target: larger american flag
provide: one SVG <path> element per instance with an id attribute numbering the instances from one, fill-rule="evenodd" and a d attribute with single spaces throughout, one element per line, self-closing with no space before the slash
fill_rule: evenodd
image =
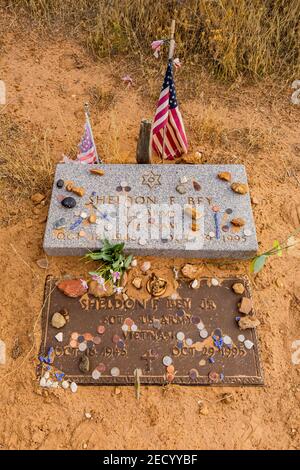
<path id="1" fill-rule="evenodd" d="M 90 126 L 90 122 L 86 121 L 84 130 L 84 134 L 80 143 L 79 146 L 80 153 L 77 156 L 77 158 L 80 162 L 85 163 L 91 164 L 93 163 L 97 163 L 97 154 L 92 135 L 92 132 Z"/>
<path id="2" fill-rule="evenodd" d="M 151 141 L 153 149 L 159 156 L 173 160 L 175 156 L 178 157 L 184 153 L 187 153 L 187 149 L 188 145 L 183 121 L 178 106 L 174 81 L 173 78 L 173 62 L 170 58 L 168 65 L 160 96 L 158 102 L 156 111 L 152 127 L 152 132 Z"/>

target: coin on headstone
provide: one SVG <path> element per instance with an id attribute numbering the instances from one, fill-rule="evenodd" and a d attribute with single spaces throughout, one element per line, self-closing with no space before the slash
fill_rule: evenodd
<path id="1" fill-rule="evenodd" d="M 113 367 L 110 372 L 113 377 L 116 377 L 120 375 L 120 371 L 119 368 L 115 367 Z"/>
<path id="2" fill-rule="evenodd" d="M 182 332 L 178 332 L 176 336 L 179 341 L 183 341 L 185 337 L 185 334 Z"/>
<path id="3" fill-rule="evenodd" d="M 168 366 L 172 364 L 172 362 L 173 362 L 171 357 L 169 356 L 164 356 L 163 359 L 163 364 L 166 366 Z"/>
<path id="4" fill-rule="evenodd" d="M 197 325 L 198 330 L 200 330 L 200 331 L 204 329 L 204 325 L 202 321 L 200 321 Z"/>
<path id="5" fill-rule="evenodd" d="M 98 380 L 101 376 L 101 373 L 98 371 L 100 370 L 94 369 L 92 373 L 92 377 L 94 380 Z"/>
<path id="6" fill-rule="evenodd" d="M 96 368 L 99 372 L 103 373 L 106 369 L 106 367 L 104 363 L 99 363 L 99 364 Z"/>
<path id="7" fill-rule="evenodd" d="M 204 339 L 208 337 L 208 333 L 206 329 L 202 329 L 200 332 L 200 336 L 203 340 Z"/>
<path id="8" fill-rule="evenodd" d="M 232 341 L 230 337 L 226 335 L 223 337 L 223 340 L 224 344 L 229 345 L 233 342 Z"/>
<path id="9" fill-rule="evenodd" d="M 99 334 L 103 334 L 105 332 L 105 328 L 104 325 L 99 325 L 97 329 L 97 330 Z"/>
<path id="10" fill-rule="evenodd" d="M 190 338 L 187 338 L 186 341 L 186 345 L 188 346 L 192 346 L 193 342 L 194 341 Z"/>
<path id="11" fill-rule="evenodd" d="M 219 281 L 215 278 L 212 278 L 211 280 L 211 284 L 214 286 L 218 286 L 219 285 Z"/>
<path id="12" fill-rule="evenodd" d="M 81 342 L 83 343 L 80 343 L 78 347 L 81 352 L 84 352 L 87 348 L 87 344 L 85 342 Z"/>

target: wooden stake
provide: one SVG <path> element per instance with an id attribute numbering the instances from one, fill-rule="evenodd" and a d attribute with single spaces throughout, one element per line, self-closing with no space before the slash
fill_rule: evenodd
<path id="1" fill-rule="evenodd" d="M 168 60 L 173 59 L 175 44 L 174 36 L 175 32 L 175 19 L 173 19 L 171 25 L 171 31 L 170 38 L 169 49 Z M 164 127 L 163 135 L 162 150 L 162 163 L 164 163 L 165 143 L 166 127 Z"/>

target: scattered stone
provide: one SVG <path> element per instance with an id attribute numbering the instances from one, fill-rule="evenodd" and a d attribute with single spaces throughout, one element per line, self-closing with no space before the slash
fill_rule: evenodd
<path id="1" fill-rule="evenodd" d="M 75 207 L 76 205 L 76 200 L 72 197 L 68 197 L 64 198 L 61 202 L 61 204 L 66 208 L 70 208 L 70 209 Z"/>
<path id="2" fill-rule="evenodd" d="M 190 264 L 187 264 L 183 266 L 181 270 L 183 275 L 188 278 L 193 280 L 200 276 L 202 272 L 202 266 L 198 266 Z"/>
<path id="3" fill-rule="evenodd" d="M 199 400 L 198 402 L 199 408 L 199 412 L 200 414 L 205 416 L 209 414 L 209 410 L 207 406 L 204 402 L 205 401 Z"/>
<path id="4" fill-rule="evenodd" d="M 63 334 L 64 333 L 60 332 L 55 336 L 55 338 L 58 342 L 62 342 L 63 340 Z"/>
<path id="5" fill-rule="evenodd" d="M 219 283 L 218 279 L 214 278 L 212 278 L 211 281 L 212 286 L 218 286 L 219 284 Z"/>
<path id="6" fill-rule="evenodd" d="M 199 287 L 199 281 L 196 279 L 194 279 L 191 284 L 191 288 L 195 289 Z"/>
<path id="7" fill-rule="evenodd" d="M 246 184 L 238 182 L 235 182 L 231 184 L 231 189 L 235 192 L 239 194 L 243 195 L 247 193 L 248 193 L 248 186 Z"/>
<path id="8" fill-rule="evenodd" d="M 243 313 L 247 315 L 252 311 L 252 301 L 250 298 L 244 297 L 243 297 L 239 305 L 239 312 Z"/>
<path id="9" fill-rule="evenodd" d="M 28 229 L 32 227 L 33 226 L 33 222 L 31 218 L 30 220 L 29 218 L 25 220 L 25 227 Z"/>
<path id="10" fill-rule="evenodd" d="M 243 227 L 245 224 L 245 220 L 242 218 L 235 218 L 231 220 L 231 224 L 238 227 Z"/>
<path id="11" fill-rule="evenodd" d="M 252 235 L 252 231 L 248 229 L 246 229 L 244 230 L 244 234 L 247 238 L 248 237 Z"/>
<path id="12" fill-rule="evenodd" d="M 89 359 L 87 355 L 83 355 L 80 360 L 79 363 L 79 369 L 84 373 L 85 373 L 89 372 L 90 368 L 90 363 Z"/>
<path id="13" fill-rule="evenodd" d="M 45 258 L 41 259 L 40 259 L 36 261 L 37 265 L 41 268 L 43 269 L 47 269 L 48 267 L 48 260 Z"/>
<path id="14" fill-rule="evenodd" d="M 92 418 L 92 414 L 88 412 L 85 413 L 85 418 L 87 419 L 91 419 Z"/>
<path id="15" fill-rule="evenodd" d="M 5 365 L 6 361 L 6 343 L 5 345 L 4 341 L 0 340 L 0 365 Z"/>
<path id="16" fill-rule="evenodd" d="M 231 180 L 231 173 L 227 172 L 221 172 L 218 174 L 218 178 L 225 181 L 230 182 Z"/>
<path id="17" fill-rule="evenodd" d="M 197 181 L 193 181 L 193 186 L 195 191 L 199 191 L 201 190 L 201 186 Z"/>
<path id="18" fill-rule="evenodd" d="M 72 382 L 70 386 L 71 391 L 74 393 L 76 393 L 78 388 L 77 384 L 74 382 Z"/>
<path id="19" fill-rule="evenodd" d="M 84 285 L 80 279 L 69 279 L 71 280 L 66 280 L 62 281 L 57 284 L 58 289 L 62 291 L 66 296 L 74 298 L 77 297 L 81 297 L 87 290 L 86 286 Z"/>
<path id="20" fill-rule="evenodd" d="M 242 317 L 239 321 L 238 324 L 241 330 L 244 330 L 258 327 L 260 325 L 260 321 L 258 319 L 247 316 L 246 317 Z"/>
<path id="21" fill-rule="evenodd" d="M 97 219 L 96 215 L 95 214 L 91 214 L 89 217 L 89 221 L 91 224 L 95 224 Z"/>
<path id="22" fill-rule="evenodd" d="M 65 227 L 66 226 L 66 222 L 65 218 L 62 218 L 58 219 L 55 223 L 54 221 L 53 228 L 56 229 L 60 229 Z"/>
<path id="23" fill-rule="evenodd" d="M 244 285 L 241 283 L 236 283 L 232 285 L 232 289 L 235 293 L 240 295 L 244 293 L 245 289 Z"/>
<path id="24" fill-rule="evenodd" d="M 74 186 L 74 182 L 73 181 L 69 181 L 69 180 L 65 182 L 65 189 L 70 192 L 71 192 Z"/>
<path id="25" fill-rule="evenodd" d="M 66 323 L 66 321 L 64 317 L 61 313 L 57 312 L 55 312 L 52 317 L 51 322 L 52 326 L 55 328 L 59 329 L 64 327 Z"/>
<path id="26" fill-rule="evenodd" d="M 98 176 L 103 176 L 105 174 L 104 170 L 100 169 L 91 169 L 90 172 L 91 174 L 100 175 Z"/>
<path id="27" fill-rule="evenodd" d="M 140 289 L 142 286 L 142 279 L 140 277 L 136 277 L 132 280 L 132 284 L 136 289 Z"/>
<path id="28" fill-rule="evenodd" d="M 245 340 L 245 336 L 241 334 L 240 336 L 239 334 L 237 338 L 239 342 L 243 343 Z"/>
<path id="29" fill-rule="evenodd" d="M 138 263 L 137 259 L 133 259 L 131 263 L 132 268 L 133 267 L 135 267 L 139 264 Z"/>
<path id="30" fill-rule="evenodd" d="M 44 194 L 40 193 L 35 193 L 35 194 L 31 196 L 31 201 L 36 205 L 41 203 L 46 197 Z"/>
<path id="31" fill-rule="evenodd" d="M 254 205 L 258 205 L 259 203 L 258 197 L 257 199 L 255 196 L 252 196 L 251 199 L 251 203 Z"/>
<path id="32" fill-rule="evenodd" d="M 254 345 L 254 343 L 253 342 L 249 340 L 245 340 L 244 343 L 244 347 L 245 345 L 246 349 L 251 350 Z"/>
<path id="33" fill-rule="evenodd" d="M 181 184 L 180 184 L 176 186 L 176 191 L 181 194 L 186 194 L 187 190 L 185 186 Z"/>
<path id="34" fill-rule="evenodd" d="M 121 390 L 120 387 L 115 387 L 114 392 L 115 395 L 120 395 L 121 394 Z"/>
<path id="35" fill-rule="evenodd" d="M 180 183 L 182 184 L 186 184 L 188 181 L 187 177 L 186 176 L 182 176 L 180 179 Z"/>
<path id="36" fill-rule="evenodd" d="M 45 377 L 41 377 L 39 384 L 41 387 L 46 387 L 47 383 L 47 381 Z"/>
<path id="37" fill-rule="evenodd" d="M 60 179 L 56 182 L 56 186 L 59 188 L 63 188 L 64 184 L 64 180 Z"/>
<path id="38" fill-rule="evenodd" d="M 151 267 L 151 263 L 149 261 L 145 261 L 142 265 L 140 269 L 141 269 L 142 272 L 146 273 Z"/>
<path id="39" fill-rule="evenodd" d="M 83 197 L 85 194 L 85 189 L 82 187 L 73 187 L 72 190 L 73 193 L 81 197 Z"/>

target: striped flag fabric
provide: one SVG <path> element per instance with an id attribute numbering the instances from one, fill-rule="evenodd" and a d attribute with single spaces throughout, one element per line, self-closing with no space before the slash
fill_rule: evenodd
<path id="1" fill-rule="evenodd" d="M 171 160 L 187 152 L 188 144 L 183 121 L 178 106 L 174 81 L 173 76 L 173 60 L 169 59 L 168 66 L 156 110 L 152 127 L 151 144 L 153 149 L 157 154 L 159 156 Z"/>
<path id="2" fill-rule="evenodd" d="M 80 143 L 79 146 L 80 153 L 77 155 L 77 159 L 82 163 L 92 164 L 93 163 L 97 163 L 97 154 L 93 139 L 92 132 L 89 121 L 86 121 L 84 130 L 84 134 Z"/>

